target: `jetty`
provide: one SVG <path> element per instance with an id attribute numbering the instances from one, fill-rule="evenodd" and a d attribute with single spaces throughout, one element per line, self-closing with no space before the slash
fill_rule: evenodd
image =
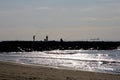
<path id="1" fill-rule="evenodd" d="M 81 49 L 88 50 L 109 50 L 118 49 L 116 48 L 120 47 L 120 41 L 64 41 L 60 40 L 62 41 L 1 41 L 0 44 L 0 52 L 22 52 L 26 51 L 24 52 L 39 51 L 54 50 L 77 50 Z"/>

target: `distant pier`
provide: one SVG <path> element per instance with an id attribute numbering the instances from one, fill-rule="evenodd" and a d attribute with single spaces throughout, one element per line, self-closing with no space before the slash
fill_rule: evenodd
<path id="1" fill-rule="evenodd" d="M 118 41 L 119 42 L 105 41 L 3 41 L 1 42 L 0 43 L 0 52 L 22 52 L 26 51 L 27 52 L 34 51 L 38 51 L 53 50 L 57 50 L 55 49 L 64 50 L 76 50 L 80 49 L 89 50 L 109 50 L 118 49 L 116 48 L 120 47 L 120 42 Z"/>

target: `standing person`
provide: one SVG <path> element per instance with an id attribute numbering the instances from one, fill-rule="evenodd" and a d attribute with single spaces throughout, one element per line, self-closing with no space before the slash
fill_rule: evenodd
<path id="1" fill-rule="evenodd" d="M 35 41 L 35 35 L 33 35 L 33 41 Z"/>

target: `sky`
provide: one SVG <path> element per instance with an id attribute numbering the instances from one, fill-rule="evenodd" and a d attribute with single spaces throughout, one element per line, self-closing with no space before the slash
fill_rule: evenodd
<path id="1" fill-rule="evenodd" d="M 67 41 L 76 40 L 89 40 L 93 39 L 98 38 L 101 40 L 118 41 L 120 41 L 120 36 L 119 38 L 120 30 L 120 0 L 0 0 L 0 41 L 9 40 L 32 40 L 33 35 L 36 35 L 36 40 L 43 40 L 47 34 L 49 38 L 49 40 L 59 40 L 60 38 L 64 38 L 62 39 Z"/>

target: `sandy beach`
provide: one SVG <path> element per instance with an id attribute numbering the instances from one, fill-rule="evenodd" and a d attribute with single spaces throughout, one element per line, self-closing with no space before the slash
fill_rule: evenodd
<path id="1" fill-rule="evenodd" d="M 120 80 L 120 75 L 111 74 L 101 73 L 90 72 L 80 71 L 68 70 L 60 69 L 56 69 L 45 67 L 38 66 L 26 65 L 16 63 L 8 62 L 0 62 L 0 80 Z"/>

